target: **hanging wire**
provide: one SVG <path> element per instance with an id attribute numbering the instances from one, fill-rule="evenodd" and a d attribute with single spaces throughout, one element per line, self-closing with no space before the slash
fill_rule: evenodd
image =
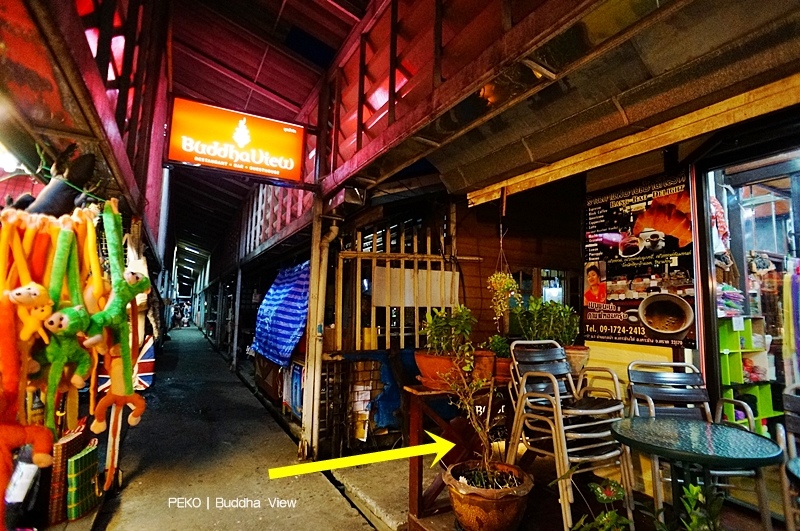
<path id="1" fill-rule="evenodd" d="M 501 220 L 499 227 L 499 252 L 497 260 L 495 267 L 495 271 L 505 273 L 511 273 L 509 264 L 506 256 L 504 250 L 503 243 L 504 237 L 508 231 L 503 229 L 503 225 Z"/>

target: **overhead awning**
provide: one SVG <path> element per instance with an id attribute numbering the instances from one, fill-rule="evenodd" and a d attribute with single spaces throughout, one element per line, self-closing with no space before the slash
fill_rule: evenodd
<path id="1" fill-rule="evenodd" d="M 531 189 L 535 187 L 668 146 L 800 103 L 800 74 L 795 74 L 786 78 L 746 92 L 652 127 L 640 132 L 623 137 L 570 157 L 488 186 L 467 194 L 469 206 L 474 206 L 501 198 L 502 194 L 509 195 Z"/>

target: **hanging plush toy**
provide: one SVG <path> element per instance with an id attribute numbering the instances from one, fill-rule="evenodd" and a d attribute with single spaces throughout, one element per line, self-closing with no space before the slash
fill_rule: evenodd
<path id="1" fill-rule="evenodd" d="M 91 316 L 91 321 L 84 344 L 88 347 L 101 346 L 103 338 L 103 328 L 111 329 L 113 344 L 119 344 L 124 378 L 125 395 L 133 395 L 133 373 L 130 346 L 128 342 L 130 331 L 127 314 L 127 306 L 140 293 L 147 292 L 150 288 L 150 280 L 139 273 L 125 270 L 122 243 L 122 222 L 116 199 L 111 199 L 105 203 L 103 218 L 108 248 L 111 277 L 111 293 L 105 309 Z"/>
<path id="2" fill-rule="evenodd" d="M 91 367 L 91 358 L 78 341 L 77 334 L 85 330 L 89 322 L 89 316 L 82 307 L 68 307 L 54 313 L 45 323 L 46 328 L 52 333 L 51 343 L 45 348 L 45 356 L 50 365 L 48 380 L 46 408 L 45 415 L 45 425 L 55 433 L 55 409 L 57 392 L 66 363 L 76 363 L 76 368 L 71 380 L 72 385 L 79 389 L 85 385 L 85 379 L 89 376 Z"/>
<path id="3" fill-rule="evenodd" d="M 130 331 L 127 314 L 127 306 L 140 293 L 146 292 L 150 287 L 149 279 L 141 274 L 125 270 L 122 241 L 122 221 L 118 209 L 117 201 L 113 199 L 106 202 L 103 214 L 103 220 L 108 249 L 111 278 L 111 293 L 105 309 L 91 316 L 91 322 L 84 345 L 90 347 L 96 346 L 105 351 L 103 330 L 107 328 L 110 333 L 110 346 L 106 359 L 109 363 L 109 373 L 112 384 L 109 390 L 99 403 L 95 412 L 95 420 L 91 426 L 92 432 L 99 433 L 106 429 L 105 417 L 107 408 L 112 404 L 130 404 L 134 406 L 134 410 L 129 417 L 129 423 L 133 425 L 138 423 L 144 408 L 144 399 L 133 391 L 133 373 L 130 344 L 128 342 Z"/>
<path id="4" fill-rule="evenodd" d="M 91 322 L 84 345 L 104 352 L 104 360 L 111 382 L 109 389 L 97 405 L 94 420 L 90 428 L 95 434 L 107 430 L 106 416 L 108 408 L 112 407 L 106 466 L 104 490 L 108 491 L 113 485 L 116 478 L 117 454 L 121 421 L 121 413 L 127 404 L 134 409 L 127 419 L 131 427 L 138 424 L 145 409 L 145 399 L 133 391 L 133 374 L 130 339 L 138 351 L 138 339 L 135 331 L 132 337 L 127 315 L 127 305 L 135 300 L 136 295 L 148 291 L 150 287 L 149 279 L 141 274 L 125 270 L 122 241 L 122 222 L 116 199 L 106 201 L 103 214 L 103 221 L 108 248 L 111 279 L 111 293 L 104 309 L 91 316 Z M 136 323 L 136 303 L 132 302 L 131 309 L 132 317 Z"/>
<path id="5" fill-rule="evenodd" d="M 73 221 L 68 217 L 64 217 L 59 220 L 62 228 L 58 237 L 50 279 L 50 298 L 55 301 L 61 301 L 64 282 L 66 277 L 69 294 L 69 301 L 67 306 L 52 314 L 45 322 L 45 326 L 52 334 L 51 340 L 45 349 L 45 356 L 50 365 L 48 380 L 45 419 L 45 426 L 51 429 L 55 435 L 56 428 L 55 414 L 58 389 L 66 364 L 71 362 L 76 364 L 75 372 L 71 378 L 71 384 L 80 390 L 85 384 L 85 380 L 90 374 L 92 363 L 90 355 L 81 345 L 77 337 L 79 333 L 83 333 L 89 325 L 89 315 L 84 307 L 80 279 L 79 258 L 73 230 Z"/>
<path id="6" fill-rule="evenodd" d="M 49 297 L 41 285 L 33 285 L 29 276 L 26 259 L 33 250 L 36 238 L 30 226 L 24 227 L 20 220 L 7 214 L 1 217 L 0 240 L 0 492 L 5 492 L 13 470 L 12 451 L 28 443 L 33 444 L 33 463 L 40 467 L 50 466 L 53 438 L 51 431 L 42 426 L 22 426 L 18 420 L 20 388 L 26 384 L 25 368 L 21 362 L 21 354 L 18 348 L 17 311 L 26 304 L 36 305 Z M 5 504 L 0 502 L 0 527 L 5 525 Z M 26 307 L 24 312 L 19 312 L 20 317 L 31 317 Z M 20 278 L 26 286 L 21 289 L 15 289 Z M 25 229 L 25 236 L 21 241 L 19 233 L 20 228 Z M 18 300 L 16 307 L 11 298 L 12 291 Z M 9 263 L 9 257 L 13 257 L 14 263 Z"/>

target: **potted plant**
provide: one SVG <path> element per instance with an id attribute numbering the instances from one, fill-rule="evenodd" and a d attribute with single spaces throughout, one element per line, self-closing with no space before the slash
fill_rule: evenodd
<path id="1" fill-rule="evenodd" d="M 467 531 L 509 531 L 517 528 L 524 514 L 528 495 L 533 485 L 533 479 L 519 467 L 495 461 L 490 432 L 501 417 L 493 415 L 492 401 L 495 390 L 494 380 L 478 378 L 471 371 L 458 371 L 446 375 L 446 380 L 454 397 L 454 402 L 465 414 L 480 443 L 480 458 L 451 465 L 443 475 L 443 480 L 447 484 L 452 507 L 461 528 Z M 484 399 L 489 401 L 487 407 L 479 407 Z M 459 363 L 468 364 L 467 360 L 459 358 Z"/>
<path id="2" fill-rule="evenodd" d="M 485 344 L 485 348 L 493 352 L 495 357 L 494 365 L 495 384 L 505 384 L 509 382 L 511 378 L 510 371 L 511 361 L 510 344 L 507 337 L 496 334 L 490 337 Z"/>
<path id="3" fill-rule="evenodd" d="M 539 298 L 532 298 L 526 307 L 518 306 L 514 313 L 522 336 L 527 340 L 552 340 L 557 342 L 564 348 L 573 373 L 578 374 L 588 361 L 589 353 L 589 347 L 575 344 L 580 332 L 580 318 L 573 308 L 567 305 L 553 301 L 546 302 Z"/>
<path id="4" fill-rule="evenodd" d="M 497 384 L 503 384 L 510 381 L 510 367 L 511 361 L 509 340 L 504 334 L 508 333 L 510 326 L 509 314 L 512 309 L 520 308 L 523 302 L 516 279 L 509 272 L 496 272 L 488 277 L 487 286 L 492 294 L 491 306 L 496 327 L 498 333 L 490 337 L 485 345 L 487 349 L 493 352 L 495 356 L 495 363 L 494 372 Z"/>
<path id="5" fill-rule="evenodd" d="M 508 321 L 506 318 L 511 307 L 511 300 L 515 301 L 515 307 L 522 306 L 522 299 L 517 282 L 513 275 L 507 272 L 496 272 L 489 276 L 487 286 L 492 294 L 491 306 L 493 313 L 493 320 L 495 321 L 498 334 L 503 334 L 508 332 Z"/>
<path id="6" fill-rule="evenodd" d="M 415 351 L 415 360 L 421 373 L 420 380 L 426 387 L 437 389 L 448 389 L 447 377 L 455 372 L 475 370 L 477 377 L 488 379 L 493 375 L 494 356 L 490 351 L 476 352 L 469 336 L 476 321 L 469 308 L 461 304 L 449 309 L 433 309 L 427 313 L 424 327 L 420 332 L 426 336 L 426 348 Z"/>

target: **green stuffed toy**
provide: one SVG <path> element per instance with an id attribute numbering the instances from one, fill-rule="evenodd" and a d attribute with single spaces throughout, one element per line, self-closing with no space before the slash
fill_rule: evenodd
<path id="1" fill-rule="evenodd" d="M 89 375 L 92 364 L 91 357 L 81 345 L 76 336 L 89 325 L 89 315 L 81 306 L 65 308 L 52 314 L 45 322 L 45 327 L 51 332 L 51 340 L 44 350 L 46 358 L 50 365 L 48 380 L 46 409 L 45 414 L 45 426 L 55 433 L 55 417 L 56 395 L 66 363 L 76 363 L 76 369 L 70 382 L 77 388 L 82 388 L 85 384 L 85 380 Z"/>
<path id="2" fill-rule="evenodd" d="M 108 328 L 111 332 L 113 345 L 119 344 L 121 356 L 125 395 L 133 395 L 133 368 L 129 341 L 130 331 L 127 314 L 127 306 L 139 293 L 143 293 L 150 289 L 150 280 L 141 274 L 125 270 L 122 237 L 122 219 L 117 209 L 117 200 L 111 199 L 106 202 L 103 213 L 103 220 L 108 249 L 111 279 L 111 293 L 105 308 L 91 316 L 86 340 L 84 346 L 104 350 L 103 339 L 103 329 Z"/>

